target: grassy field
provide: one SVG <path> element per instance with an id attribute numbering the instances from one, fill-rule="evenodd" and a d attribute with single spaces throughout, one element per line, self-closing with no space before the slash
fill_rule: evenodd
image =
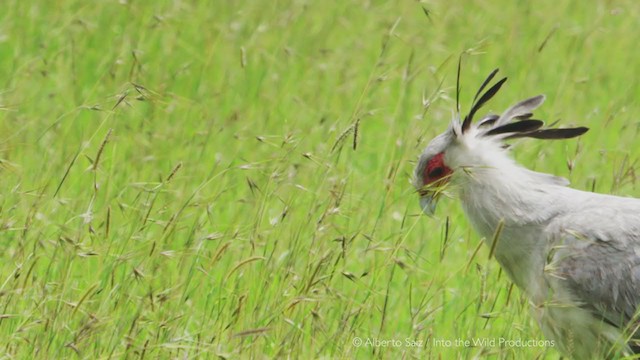
<path id="1" fill-rule="evenodd" d="M 415 161 L 428 140 L 446 128 L 455 106 L 455 71 L 459 55 L 463 53 L 461 101 L 465 110 L 484 76 L 496 67 L 510 80 L 486 110 L 499 111 L 525 97 L 545 93 L 549 99 L 537 114 L 543 119 L 593 128 L 582 139 L 553 143 L 518 141 L 514 156 L 527 167 L 568 177 L 576 188 L 640 197 L 636 184 L 640 67 L 637 38 L 640 28 L 640 9 L 635 1 L 427 1 L 96 1 L 4 1 L 0 24 L 0 359 L 209 358 L 402 358 L 441 359 L 487 357 L 500 359 L 559 358 L 557 349 L 537 343 L 545 339 L 530 316 L 526 299 L 506 278 L 470 226 L 455 199 L 444 199 L 432 219 L 420 214 L 417 196 L 409 182 Z"/>

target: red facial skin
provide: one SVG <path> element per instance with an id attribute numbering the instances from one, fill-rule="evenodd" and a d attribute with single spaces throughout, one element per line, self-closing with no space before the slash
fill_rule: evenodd
<path id="1" fill-rule="evenodd" d="M 428 185 L 438 181 L 442 180 L 450 175 L 453 171 L 448 167 L 444 163 L 444 153 L 440 152 L 428 161 L 423 173 L 423 184 Z"/>

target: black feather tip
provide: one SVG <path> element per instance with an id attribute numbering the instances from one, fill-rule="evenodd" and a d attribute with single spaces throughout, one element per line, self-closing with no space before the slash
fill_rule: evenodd
<path id="1" fill-rule="evenodd" d="M 478 126 L 479 127 L 483 127 L 493 125 L 500 117 L 499 115 L 491 114 L 492 115 L 487 115 L 479 121 Z"/>
<path id="2" fill-rule="evenodd" d="M 512 133 L 530 133 L 537 130 L 544 125 L 544 122 L 540 120 L 529 119 L 516 122 L 510 123 L 492 129 L 487 132 L 486 135 L 489 136 Z"/>
<path id="3" fill-rule="evenodd" d="M 589 130 L 587 127 L 579 127 L 575 128 L 548 129 L 537 130 L 523 133 L 516 133 L 505 138 L 510 139 L 527 137 L 530 138 L 550 140 L 563 139 L 567 139 L 576 137 L 581 135 L 585 133 Z"/>
<path id="4" fill-rule="evenodd" d="M 465 118 L 462 125 L 462 133 L 466 132 L 469 128 L 473 120 L 473 117 L 477 111 L 497 93 L 507 79 L 506 77 L 500 80 L 492 86 L 483 94 L 474 103 L 471 108 L 469 114 Z M 491 73 L 483 83 L 480 88 L 476 96 L 477 97 L 493 78 L 499 70 L 497 69 Z"/>

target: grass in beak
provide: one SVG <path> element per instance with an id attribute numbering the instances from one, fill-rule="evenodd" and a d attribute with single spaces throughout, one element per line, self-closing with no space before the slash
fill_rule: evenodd
<path id="1" fill-rule="evenodd" d="M 452 175 L 452 174 L 443 177 L 429 184 L 426 184 L 417 190 L 417 193 L 422 197 L 429 196 L 435 199 L 439 199 L 439 197 L 443 195 L 447 195 L 447 190 L 449 187 L 450 182 L 449 181 Z"/>

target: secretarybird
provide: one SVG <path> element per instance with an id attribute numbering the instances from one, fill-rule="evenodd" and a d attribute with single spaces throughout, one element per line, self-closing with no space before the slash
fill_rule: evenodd
<path id="1" fill-rule="evenodd" d="M 582 191 L 568 187 L 569 182 L 564 178 L 529 170 L 519 165 L 509 157 L 504 141 L 515 138 L 566 139 L 582 135 L 588 128 L 543 128 L 543 122 L 532 118 L 532 111 L 542 104 L 545 98 L 541 95 L 518 102 L 500 115 L 488 115 L 474 123 L 474 115 L 504 84 L 506 77 L 488 87 L 497 72 L 496 68 L 480 86 L 468 115 L 461 119 L 458 111 L 447 130 L 432 140 L 420 156 L 414 175 L 414 184 L 420 196 L 420 204 L 424 213 L 433 214 L 437 201 L 445 187 L 451 186 L 459 196 L 466 214 L 473 226 L 485 240 L 506 274 L 529 298 L 536 319 L 546 337 L 566 355 L 578 359 L 614 357 L 640 352 L 640 322 L 636 313 L 640 304 L 640 200 Z M 460 66 L 458 68 L 457 100 L 459 96 Z"/>

